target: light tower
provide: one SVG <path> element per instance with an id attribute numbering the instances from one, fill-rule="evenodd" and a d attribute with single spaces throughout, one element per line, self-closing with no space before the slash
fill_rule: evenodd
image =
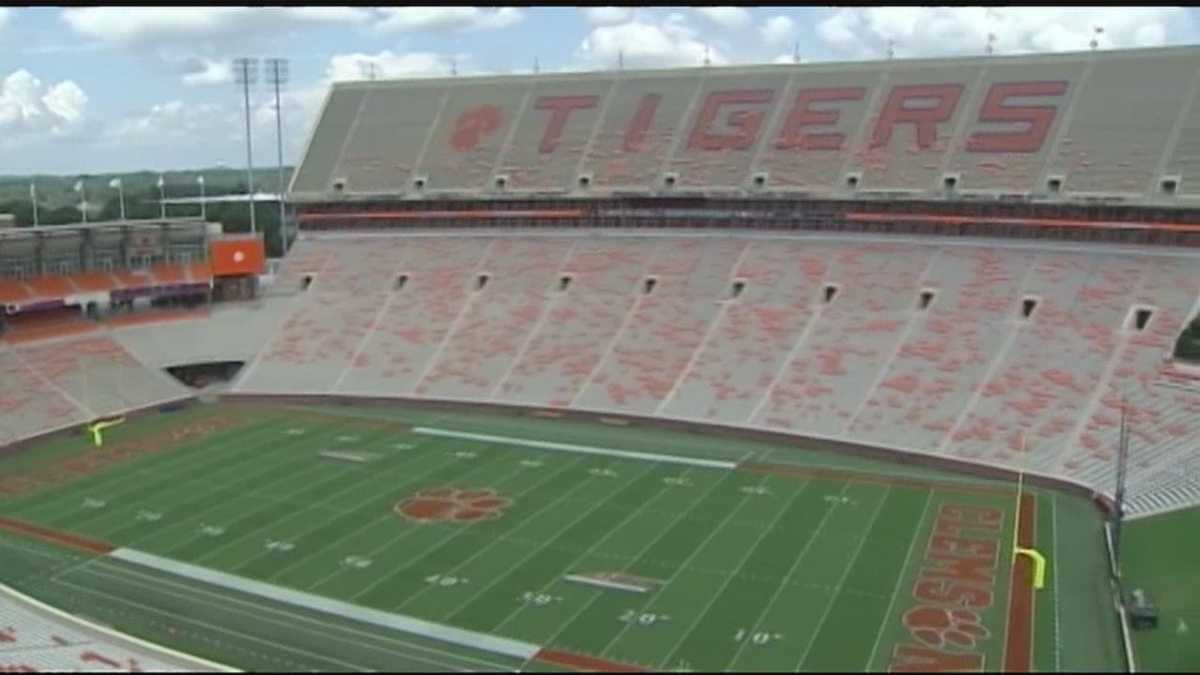
<path id="1" fill-rule="evenodd" d="M 280 256 L 284 252 L 285 240 L 283 231 L 286 213 L 284 177 L 282 149 L 282 127 L 281 114 L 280 87 L 288 81 L 289 60 L 281 58 L 271 58 L 266 61 L 266 75 L 270 83 L 274 86 L 277 129 L 278 192 L 280 213 L 279 214 L 279 228 L 278 235 L 280 243 Z"/>
<path id="2" fill-rule="evenodd" d="M 886 56 L 889 61 L 893 59 L 894 55 L 894 40 L 890 38 L 887 42 Z"/>
<path id="3" fill-rule="evenodd" d="M 234 72 L 237 84 L 242 85 L 244 96 L 247 163 L 247 186 L 249 201 L 251 233 L 257 233 L 255 212 L 252 150 L 251 127 L 251 118 L 249 98 L 250 87 L 256 82 L 258 73 L 258 60 L 254 58 L 242 57 L 234 60 Z"/>
<path id="4" fill-rule="evenodd" d="M 197 177 L 197 182 L 200 187 L 200 195 L 201 219 L 205 221 L 207 220 L 206 215 L 205 183 L 205 178 L 202 174 Z"/>
<path id="5" fill-rule="evenodd" d="M 985 53 L 990 56 L 994 53 L 994 44 L 996 40 L 996 35 L 993 33 L 988 33 L 987 38 L 987 44 L 985 49 Z"/>
<path id="6" fill-rule="evenodd" d="M 1093 29 L 1093 37 L 1089 43 L 1091 50 L 1095 51 L 1099 45 L 1099 36 L 1104 33 L 1104 28 L 1101 26 L 1095 26 Z"/>

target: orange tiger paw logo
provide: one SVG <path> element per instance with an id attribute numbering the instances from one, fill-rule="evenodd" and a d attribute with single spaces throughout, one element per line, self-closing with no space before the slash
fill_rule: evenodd
<path id="1" fill-rule="evenodd" d="M 503 509 L 511 504 L 511 500 L 498 496 L 494 490 L 488 489 L 465 490 L 453 488 L 438 488 L 424 490 L 396 505 L 395 511 L 409 520 L 420 522 L 432 522 L 447 521 L 470 522 L 497 518 L 503 514 Z"/>
<path id="2" fill-rule="evenodd" d="M 978 613 L 970 609 L 962 608 L 949 609 L 937 607 L 920 606 L 907 611 L 903 617 L 903 623 L 917 640 L 933 648 L 972 649 L 979 642 L 989 637 L 990 633 L 986 627 L 982 625 L 982 620 Z"/>
<path id="3" fill-rule="evenodd" d="M 484 138 L 499 129 L 501 122 L 501 110 L 498 106 L 490 105 L 483 105 L 464 111 L 457 119 L 454 132 L 451 138 L 451 145 L 457 152 L 465 152 L 471 150 L 481 143 Z"/>

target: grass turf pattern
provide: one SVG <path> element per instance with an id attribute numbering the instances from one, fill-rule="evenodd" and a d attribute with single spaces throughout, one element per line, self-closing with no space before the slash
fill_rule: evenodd
<path id="1" fill-rule="evenodd" d="M 959 505 L 1004 512 L 992 604 L 978 612 L 988 635 L 976 645 L 987 670 L 999 670 L 1003 660 L 1013 516 L 1011 485 L 979 493 L 955 488 L 983 482 L 851 458 L 653 430 L 463 414 L 225 404 L 186 411 L 188 418 L 238 413 L 240 424 L 35 493 L 0 500 L 0 513 L 149 553 L 344 601 L 656 670 L 886 670 L 897 645 L 912 641 L 902 615 L 918 604 L 913 595 L 939 512 Z M 544 669 L 545 664 L 523 664 L 215 588 L 107 559 L 94 560 L 5 536 L 0 542 L 0 577 L 43 599 L 210 658 L 249 668 L 297 667 L 342 670 L 392 668 Z M 400 422 L 522 438 L 734 461 L 749 459 L 939 479 L 936 485 L 749 472 L 641 461 L 408 433 Z M 1035 657 L 1039 670 L 1119 664 L 1119 652 L 1096 646 L 1112 625 L 1044 592 L 1037 596 Z M 472 522 L 418 522 L 398 515 L 395 506 L 418 491 L 445 487 L 492 490 L 509 501 L 498 518 Z M 634 594 L 566 581 L 563 574 L 620 572 L 663 581 L 652 593 Z M 1056 562 L 1085 564 L 1087 581 L 1103 570 L 1090 549 L 1051 555 L 1051 540 L 1039 533 L 1039 546 Z M 1067 511 L 1071 530 L 1096 519 L 1081 508 L 1055 510 L 1045 494 L 1037 512 L 1041 530 Z M 163 417 L 133 420 L 109 435 L 113 444 L 161 428 Z M 324 450 L 373 453 L 374 461 L 348 464 L 318 456 Z M 63 568 L 43 573 L 26 560 L 40 555 L 64 558 Z M 33 471 L 33 453 L 9 460 Z M 54 441 L 57 458 L 73 441 Z"/>

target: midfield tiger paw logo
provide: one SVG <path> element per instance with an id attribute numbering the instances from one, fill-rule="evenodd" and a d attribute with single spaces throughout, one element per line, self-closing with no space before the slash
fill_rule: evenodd
<path id="1" fill-rule="evenodd" d="M 499 496 L 493 489 L 475 489 L 467 490 L 452 488 L 438 488 L 423 490 L 396 505 L 395 512 L 408 519 L 418 522 L 472 522 L 497 518 L 503 515 L 503 510 L 511 505 L 511 500 Z"/>
<path id="2" fill-rule="evenodd" d="M 479 145 L 485 137 L 495 132 L 501 125 L 501 109 L 493 105 L 482 105 L 463 112 L 456 121 L 455 127 L 451 140 L 452 147 L 459 152 L 466 152 Z"/>
<path id="3" fill-rule="evenodd" d="M 903 617 L 903 623 L 910 631 L 915 639 L 931 647 L 939 649 L 972 649 L 981 641 L 991 636 L 990 632 L 982 623 L 982 619 L 977 612 L 966 608 L 947 608 L 924 606 L 918 606 L 905 613 Z"/>

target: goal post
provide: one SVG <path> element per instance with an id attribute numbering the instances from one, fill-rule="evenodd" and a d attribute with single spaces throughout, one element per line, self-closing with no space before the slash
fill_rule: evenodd
<path id="1" fill-rule="evenodd" d="M 86 426 L 86 431 L 91 435 L 93 443 L 96 447 L 102 447 L 103 443 L 103 431 L 108 428 L 114 427 L 123 423 L 126 420 L 124 416 L 106 418 L 97 420 L 91 423 Z"/>

